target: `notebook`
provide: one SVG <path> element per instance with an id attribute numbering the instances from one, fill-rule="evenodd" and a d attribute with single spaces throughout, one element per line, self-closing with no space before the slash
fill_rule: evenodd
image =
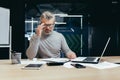
<path id="1" fill-rule="evenodd" d="M 103 50 L 100 57 L 78 57 L 74 59 L 70 60 L 73 62 L 84 63 L 95 63 L 96 64 L 100 62 L 102 57 L 103 57 L 103 56 L 108 45 L 111 38 L 109 37 Z"/>

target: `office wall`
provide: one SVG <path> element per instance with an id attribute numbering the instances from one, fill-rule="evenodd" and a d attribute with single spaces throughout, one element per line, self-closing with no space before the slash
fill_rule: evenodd
<path id="1" fill-rule="evenodd" d="M 10 9 L 10 24 L 12 27 L 12 50 L 19 51 L 17 52 L 22 52 L 24 55 L 24 8 L 25 4 L 24 6 L 24 0 L 0 0 L 0 7 L 4 7 Z M 4 48 L 0 48 L 0 57 L 1 59 L 5 58 L 9 58 L 9 56 L 8 49 Z"/>

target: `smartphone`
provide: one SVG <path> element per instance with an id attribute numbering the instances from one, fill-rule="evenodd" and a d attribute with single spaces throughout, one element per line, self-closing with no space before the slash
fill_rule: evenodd
<path id="1" fill-rule="evenodd" d="M 41 69 L 39 68 L 43 65 L 41 64 L 29 64 L 24 67 L 22 68 L 25 69 Z"/>
<path id="2" fill-rule="evenodd" d="M 46 64 L 49 66 L 59 66 L 64 64 L 64 62 L 50 62 Z"/>
<path id="3" fill-rule="evenodd" d="M 86 66 L 79 64 L 70 64 L 76 68 L 86 68 Z"/>

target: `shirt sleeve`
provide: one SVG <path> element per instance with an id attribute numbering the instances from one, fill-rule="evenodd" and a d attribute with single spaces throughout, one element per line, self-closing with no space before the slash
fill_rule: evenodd
<path id="1" fill-rule="evenodd" d="M 39 41 L 40 37 L 35 34 L 31 37 L 29 46 L 26 51 L 26 54 L 29 59 L 33 59 L 37 54 L 39 45 Z"/>
<path id="2" fill-rule="evenodd" d="M 69 54 L 67 53 L 72 52 L 67 43 L 64 36 L 62 34 L 61 46 L 62 51 L 66 54 Z"/>

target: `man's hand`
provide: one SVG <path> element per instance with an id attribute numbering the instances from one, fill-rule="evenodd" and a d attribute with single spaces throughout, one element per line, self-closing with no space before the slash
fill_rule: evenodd
<path id="1" fill-rule="evenodd" d="M 73 52 L 71 52 L 67 54 L 67 58 L 72 59 L 76 58 L 76 54 Z"/>
<path id="2" fill-rule="evenodd" d="M 41 33 L 44 27 L 44 23 L 41 24 L 37 26 L 39 27 L 36 28 L 36 32 L 37 36 L 41 36 Z"/>

